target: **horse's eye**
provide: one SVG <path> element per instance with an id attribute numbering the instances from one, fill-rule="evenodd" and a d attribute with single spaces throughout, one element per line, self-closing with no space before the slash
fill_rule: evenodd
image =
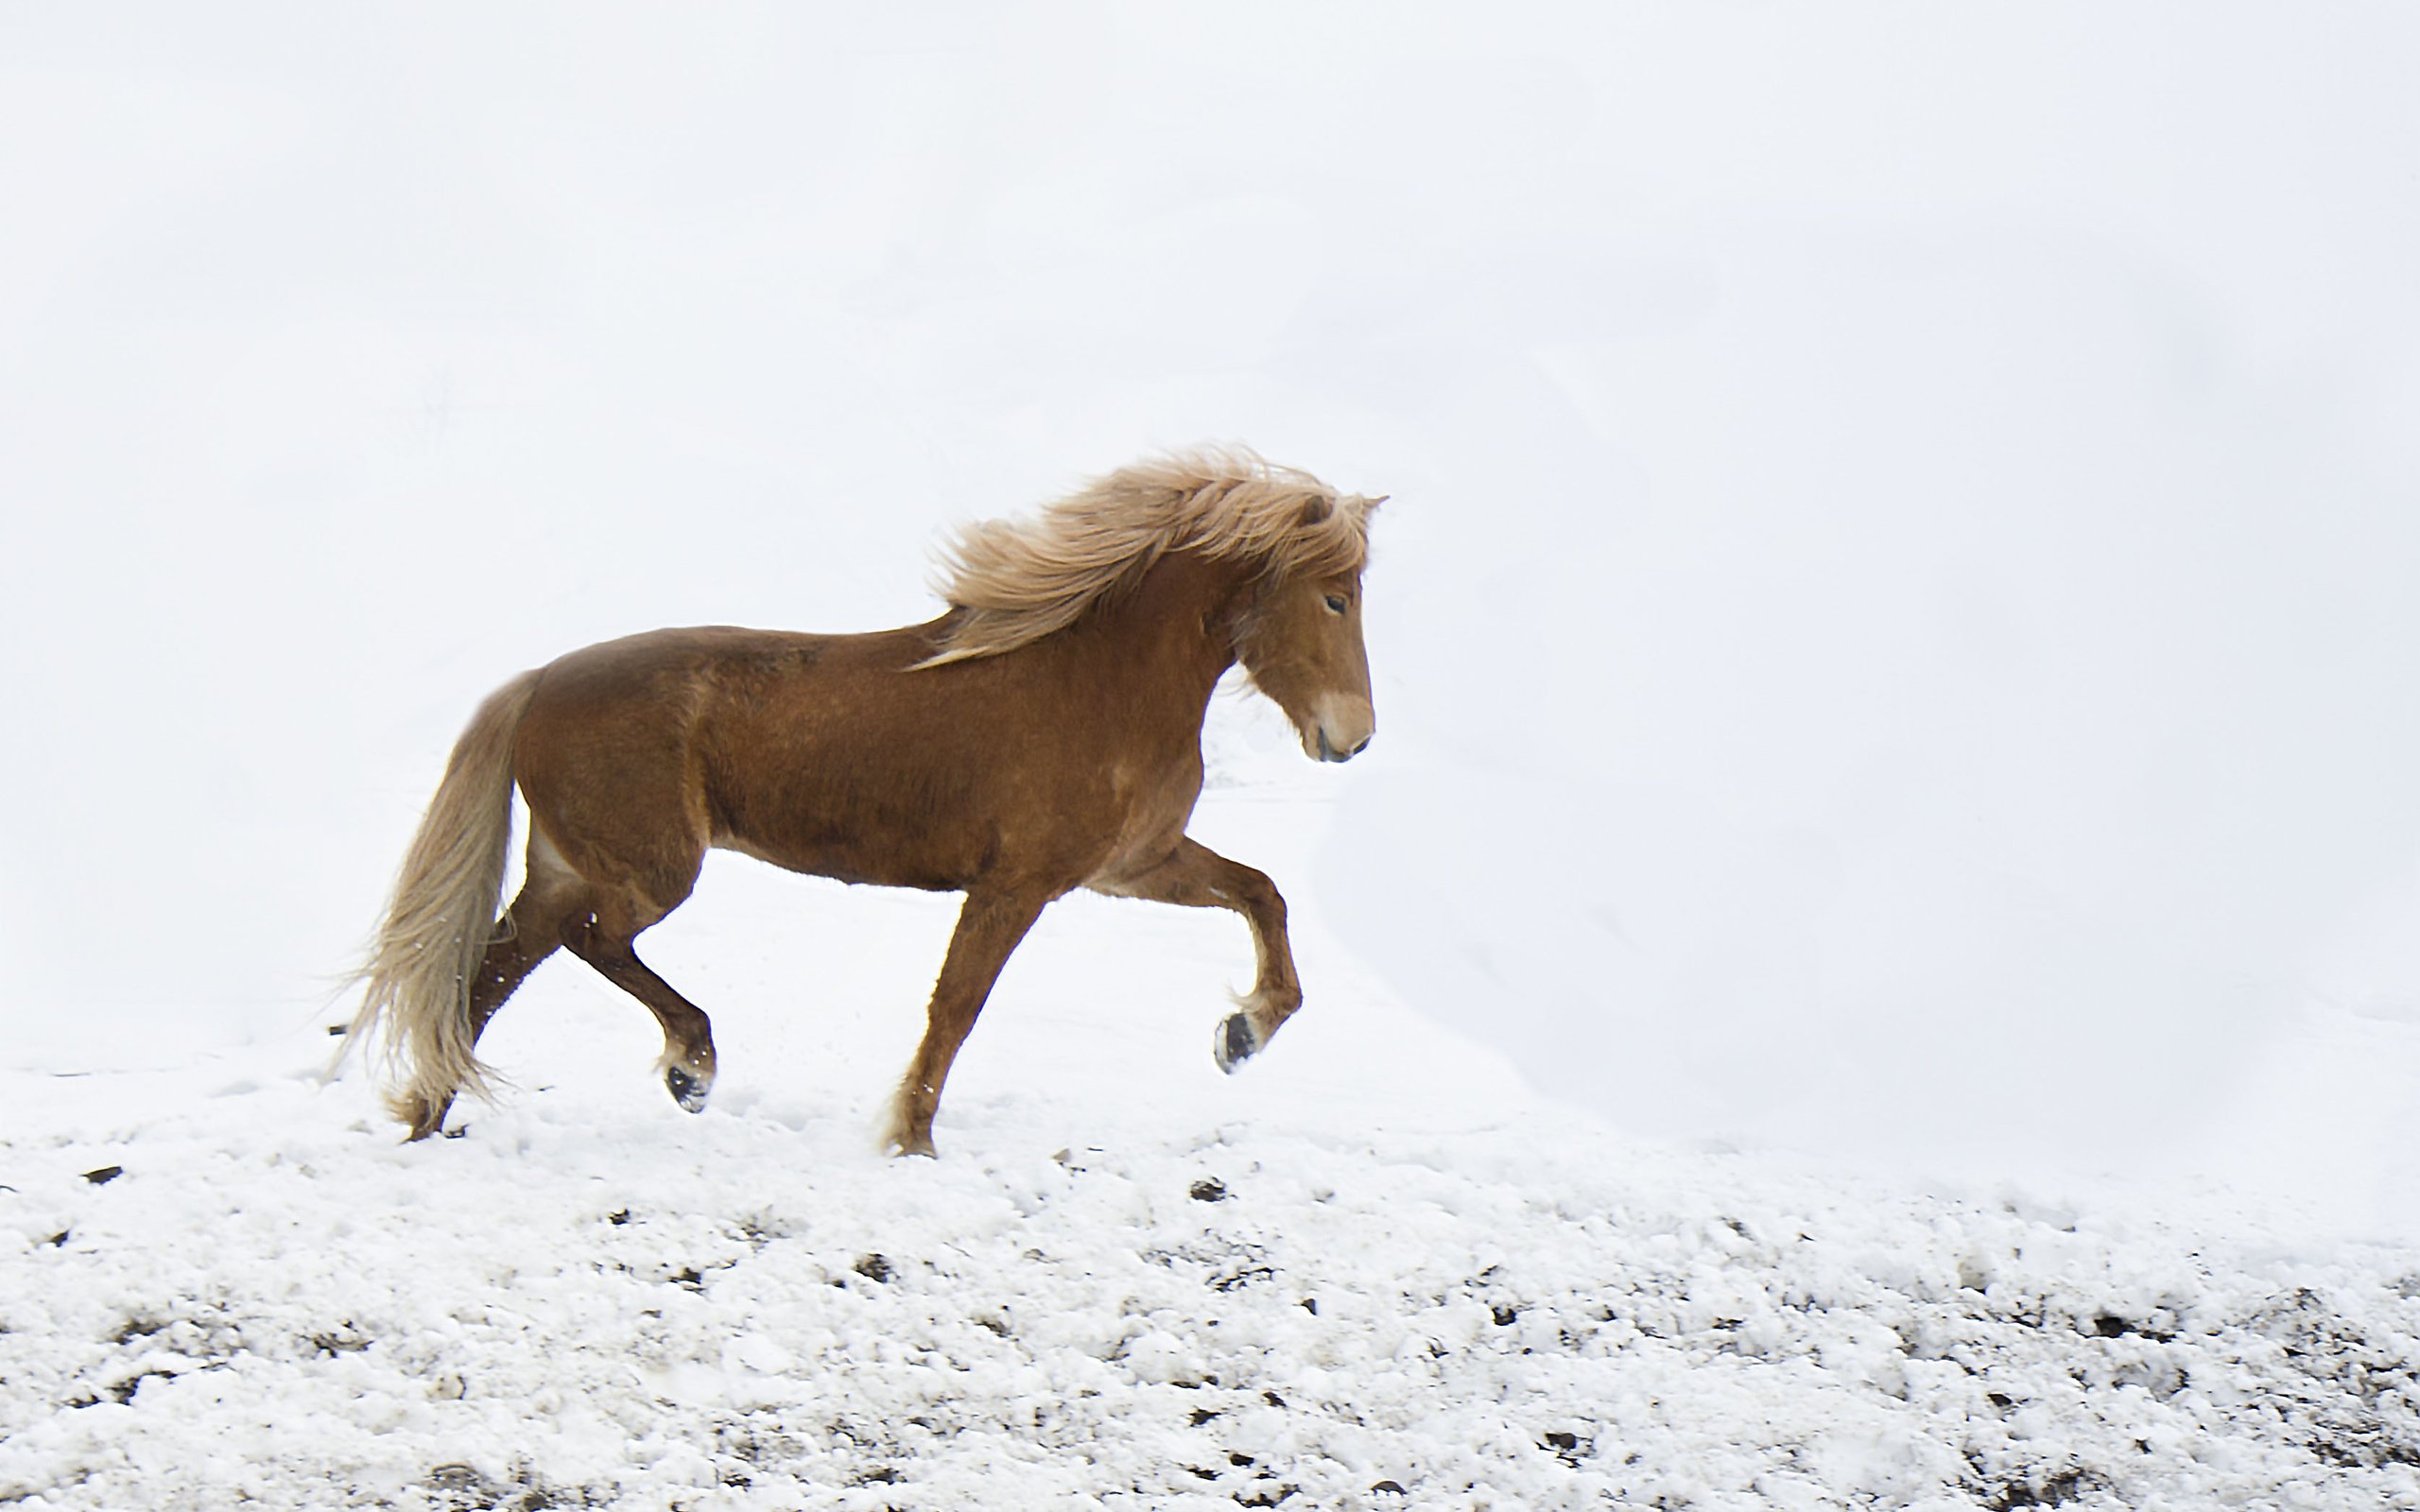
<path id="1" fill-rule="evenodd" d="M 1325 596 L 1324 603 L 1326 608 L 1330 612 L 1341 615 L 1346 611 L 1347 602 L 1341 595 L 1330 594 Z"/>

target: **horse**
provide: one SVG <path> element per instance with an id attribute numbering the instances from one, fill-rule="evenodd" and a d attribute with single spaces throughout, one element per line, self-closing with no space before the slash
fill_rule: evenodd
<path id="1" fill-rule="evenodd" d="M 527 974 L 560 947 L 652 1010 L 663 1029 L 662 1081 L 682 1109 L 702 1111 L 717 1073 L 708 1016 L 640 960 L 633 942 L 689 897 L 709 848 L 731 850 L 802 874 L 964 895 L 915 1054 L 890 1105 L 881 1141 L 897 1155 L 933 1155 L 932 1124 L 947 1075 L 1006 961 L 1047 904 L 1075 889 L 1240 913 L 1255 940 L 1257 979 L 1212 1037 L 1215 1062 L 1228 1074 L 1263 1049 L 1302 1003 L 1282 896 L 1267 874 L 1206 849 L 1185 833 L 1204 777 L 1200 737 L 1212 691 L 1233 665 L 1287 713 L 1310 759 L 1342 763 L 1368 747 L 1376 726 L 1361 620 L 1373 497 L 1340 494 L 1310 475 L 1240 450 L 1206 450 L 1151 458 L 1100 477 L 1026 519 L 970 524 L 943 544 L 936 584 L 948 608 L 929 622 L 878 632 L 828 635 L 716 627 L 655 630 L 582 648 L 513 679 L 484 700 L 459 739 L 406 858 L 358 981 L 364 992 L 344 1041 L 378 1047 L 391 1112 L 417 1142 L 441 1129 L 458 1092 L 493 1102 L 495 1081 L 475 1052 L 479 1036 Z M 528 812 L 524 885 L 499 917 L 516 786 Z"/>

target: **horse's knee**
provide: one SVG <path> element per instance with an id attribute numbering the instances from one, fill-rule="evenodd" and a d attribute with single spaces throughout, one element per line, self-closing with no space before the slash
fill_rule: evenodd
<path id="1" fill-rule="evenodd" d="M 1282 930 L 1287 922 L 1287 906 L 1284 899 L 1274 883 L 1268 875 L 1254 868 L 1239 867 L 1232 890 L 1236 901 L 1241 911 L 1262 927 Z"/>

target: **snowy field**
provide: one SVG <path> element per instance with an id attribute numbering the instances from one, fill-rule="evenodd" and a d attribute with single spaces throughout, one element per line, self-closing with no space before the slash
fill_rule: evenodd
<path id="1" fill-rule="evenodd" d="M 2391 7 L 2102 6 L 954 5 L 0 7 L 0 1507 L 765 1508 L 2420 1508 L 2420 188 L 2419 19 Z M 1347 768 L 1308 767 L 1263 704 L 1220 697 L 1199 836 L 1273 875 L 1289 900 L 1307 1006 L 1240 1076 L 1217 1074 L 1209 1038 L 1251 964 L 1237 919 L 1081 897 L 1056 905 L 1015 956 L 953 1076 L 932 1162 L 876 1159 L 873 1125 L 917 1036 L 954 902 L 791 878 L 728 855 L 642 950 L 716 1018 L 722 1079 L 700 1117 L 663 1096 L 651 1019 L 568 959 L 543 968 L 488 1038 L 513 1088 L 452 1140 L 401 1147 L 359 1076 L 321 1084 L 337 996 L 457 731 L 488 689 L 574 646 L 660 625 L 873 629 L 926 617 L 928 551 L 953 524 L 1022 510 L 1154 449 L 1236 441 L 1388 504 L 1367 588 L 1378 739 Z"/>

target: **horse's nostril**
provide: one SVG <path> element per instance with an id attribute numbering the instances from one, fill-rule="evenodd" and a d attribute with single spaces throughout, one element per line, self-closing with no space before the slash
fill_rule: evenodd
<path id="1" fill-rule="evenodd" d="M 1350 756 L 1357 756 L 1368 748 L 1373 737 L 1365 735 L 1361 740 L 1355 744 L 1347 753 Z"/>

